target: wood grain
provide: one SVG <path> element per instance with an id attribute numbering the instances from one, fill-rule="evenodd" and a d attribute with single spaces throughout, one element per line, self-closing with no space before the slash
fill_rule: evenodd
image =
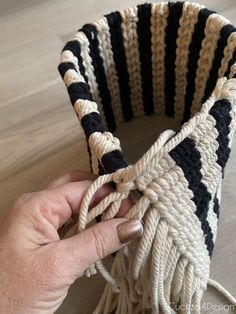
<path id="1" fill-rule="evenodd" d="M 97 1 L 93 0 L 50 0 L 36 1 L 32 0 L 10 1 L 0 0 L 0 24 L 1 28 L 0 65 L 0 176 L 0 215 L 10 208 L 11 202 L 19 195 L 26 192 L 41 189 L 53 179 L 64 173 L 73 169 L 89 170 L 87 153 L 84 136 L 71 106 L 64 86 L 57 71 L 59 53 L 64 44 L 83 23 L 95 20 L 105 13 L 143 2 L 131 0 L 101 0 Z M 234 143 L 229 162 L 226 168 L 222 199 L 221 214 L 216 248 L 212 259 L 211 278 L 218 280 L 222 285 L 236 295 L 236 274 L 235 269 L 236 247 L 236 213 L 235 209 L 236 195 L 236 139 Z M 71 288 L 67 298 L 59 310 L 60 314 L 67 313 L 72 314 L 77 313 L 90 314 L 101 292 L 104 282 L 98 275 L 92 279 L 83 279 L 75 283 Z M 126 155 L 131 162 L 135 161 L 153 141 L 165 125 L 160 125 L 161 129 L 156 128 L 156 119 L 147 120 L 143 118 L 142 123 L 147 125 L 148 133 L 140 132 L 139 136 L 133 136 L 137 130 L 137 121 L 128 127 L 130 136 L 126 135 L 126 124 L 117 132 Z M 222 14 L 236 24 L 236 9 L 235 0 L 209 0 L 200 2 Z M 211 304 L 219 304 L 226 301 L 213 289 L 209 288 L 204 297 L 204 302 L 209 305 L 208 309 L 203 309 L 202 313 L 218 313 L 210 308 Z M 135 152 L 133 148 L 136 143 L 138 137 L 140 150 Z"/>

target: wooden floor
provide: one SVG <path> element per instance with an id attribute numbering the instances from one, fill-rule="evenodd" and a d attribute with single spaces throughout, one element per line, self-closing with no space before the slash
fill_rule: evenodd
<path id="1" fill-rule="evenodd" d="M 9 208 L 12 200 L 24 192 L 41 189 L 50 181 L 62 173 L 75 169 L 89 170 L 84 136 L 69 102 L 65 88 L 57 71 L 59 53 L 63 45 L 83 23 L 93 21 L 105 13 L 139 3 L 144 1 L 124 0 L 66 0 L 37 0 L 0 0 L 0 37 L 1 41 L 0 50 L 0 186 L 0 215 Z M 230 161 L 227 165 L 223 189 L 221 213 L 217 243 L 212 262 L 211 278 L 218 280 L 221 284 L 236 296 L 236 273 L 235 269 L 236 249 L 236 141 L 235 139 Z M 91 281 L 83 279 L 72 287 L 66 300 L 58 312 L 71 314 L 78 313 L 89 314 L 97 299 L 102 289 L 103 280 L 94 277 Z M 236 24 L 236 0 L 209 0 L 200 2 L 222 14 Z M 225 301 L 217 292 L 209 288 L 204 297 L 204 301 L 208 303 L 208 308 L 201 313 L 213 313 L 211 305 L 219 304 Z M 124 143 L 127 152 L 132 145 L 132 141 Z M 224 313 L 220 311 L 214 313 Z"/>

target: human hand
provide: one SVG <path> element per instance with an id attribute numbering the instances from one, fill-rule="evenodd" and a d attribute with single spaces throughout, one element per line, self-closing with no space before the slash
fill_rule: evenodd
<path id="1" fill-rule="evenodd" d="M 0 233 L 0 313 L 16 314 L 21 313 L 27 314 L 54 313 L 59 307 L 66 296 L 70 286 L 82 272 L 97 260 L 118 250 L 124 245 L 142 234 L 142 225 L 140 221 L 121 218 L 116 218 L 96 224 L 81 233 L 66 239 L 61 240 L 58 231 L 71 216 L 78 214 L 82 199 L 88 187 L 97 176 L 83 172 L 75 172 L 64 176 L 52 183 L 47 190 L 25 194 L 15 201 L 6 218 L 2 221 Z M 106 185 L 97 191 L 92 201 L 91 207 L 95 206 L 101 199 L 113 190 L 110 185 Z M 122 202 L 121 211 L 125 212 L 133 203 L 128 198 Z"/>

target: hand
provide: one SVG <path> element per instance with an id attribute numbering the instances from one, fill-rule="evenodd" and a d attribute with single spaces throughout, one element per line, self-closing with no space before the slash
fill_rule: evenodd
<path id="1" fill-rule="evenodd" d="M 54 313 L 62 303 L 67 294 L 69 287 L 83 271 L 96 261 L 115 251 L 119 250 L 124 244 L 141 235 L 142 227 L 140 221 L 117 218 L 96 224 L 83 232 L 66 239 L 61 240 L 58 231 L 72 215 L 77 215 L 80 207 L 83 196 L 89 186 L 96 176 L 85 172 L 74 172 L 57 180 L 49 186 L 47 190 L 26 194 L 17 199 L 7 216 L 1 223 L 0 240 L 0 313 L 16 314 L 21 313 L 27 314 L 36 313 Z M 96 205 L 102 198 L 113 190 L 108 184 L 97 191 L 92 201 L 92 206 Z M 131 200 L 127 199 L 122 202 L 121 210 L 124 212 L 133 205 Z"/>

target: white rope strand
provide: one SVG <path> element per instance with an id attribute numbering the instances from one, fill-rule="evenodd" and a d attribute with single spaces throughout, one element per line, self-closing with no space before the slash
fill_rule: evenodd
<path id="1" fill-rule="evenodd" d="M 228 291 L 224 288 L 221 284 L 214 280 L 209 278 L 208 281 L 208 285 L 212 286 L 213 287 L 222 295 L 233 305 L 235 306 L 235 310 L 236 308 L 236 298 Z"/>
<path id="2" fill-rule="evenodd" d="M 236 35 L 235 27 L 223 17 L 194 2 L 169 2 L 161 1 L 132 7 L 106 15 L 96 22 L 82 27 L 62 51 L 58 69 L 67 88 L 71 102 L 85 132 L 92 173 L 108 173 L 99 176 L 89 187 L 82 200 L 76 231 L 82 233 L 97 216 L 103 221 L 115 218 L 119 213 L 124 199 L 130 198 L 132 205 L 123 216 L 128 219 L 140 219 L 144 226 L 143 236 L 124 247 L 115 255 L 110 272 L 105 268 L 101 260 L 97 261 L 82 274 L 90 277 L 99 271 L 107 282 L 104 292 L 94 313 L 99 314 L 110 314 L 171 313 L 176 313 L 176 306 L 184 306 L 186 314 L 200 313 L 202 296 L 208 285 L 213 286 L 236 307 L 236 299 L 216 281 L 209 279 L 211 258 L 217 234 L 222 181 L 225 167 L 233 140 L 236 123 L 236 65 L 235 61 Z M 121 123 L 149 114 L 165 115 L 167 119 L 173 119 L 174 130 L 168 129 L 157 136 L 153 144 L 136 163 L 127 166 L 118 137 L 113 133 Z M 114 189 L 93 207 L 97 192 L 109 183 L 114 184 Z"/>

